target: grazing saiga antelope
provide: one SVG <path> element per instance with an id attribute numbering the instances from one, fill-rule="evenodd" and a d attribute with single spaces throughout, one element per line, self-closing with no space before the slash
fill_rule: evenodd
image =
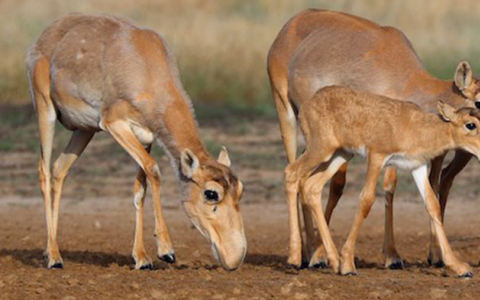
<path id="1" fill-rule="evenodd" d="M 354 259 L 355 242 L 362 222 L 366 218 L 375 199 L 375 188 L 383 166 L 391 165 L 411 171 L 420 193 L 424 201 L 436 234 L 445 264 L 461 277 L 471 277 L 472 273 L 469 265 L 459 260 L 450 247 L 443 228 L 439 202 L 430 184 L 427 172 L 427 165 L 430 160 L 451 149 L 460 148 L 480 158 L 479 111 L 475 108 L 461 108 L 457 110 L 445 103 L 438 101 L 438 111 L 440 116 L 425 112 L 418 106 L 410 102 L 397 101 L 389 98 L 343 87 L 331 86 L 322 89 L 302 105 L 299 112 L 300 125 L 306 140 L 306 151 L 295 161 L 289 164 L 285 170 L 285 190 L 289 201 L 295 201 L 301 188 L 305 203 L 313 213 L 327 252 L 328 260 L 336 273 L 339 268 L 339 260 L 337 251 L 332 240 L 321 204 L 321 193 L 325 184 L 345 162 L 349 161 L 355 153 L 366 157 L 368 166 L 365 184 L 360 196 L 358 209 L 350 232 L 341 252 L 340 272 L 344 275 L 356 274 Z"/>
<path id="2" fill-rule="evenodd" d="M 370 21 L 344 13 L 313 9 L 309 9 L 300 13 L 287 22 L 278 35 L 268 54 L 268 71 L 279 120 L 281 133 L 289 163 L 294 162 L 296 155 L 296 114 L 302 103 L 309 99 L 321 88 L 331 85 L 339 85 L 366 91 L 396 99 L 412 101 L 427 111 L 434 111 L 438 99 L 455 107 L 472 106 L 474 102 L 480 108 L 480 82 L 474 78 L 470 65 L 466 62 L 459 63 L 454 76 L 454 81 L 439 80 L 428 73 L 409 41 L 402 32 L 395 28 L 387 26 L 380 26 Z M 395 248 L 393 236 L 393 197 L 396 186 L 396 171 L 394 167 L 386 168 L 384 180 L 384 187 L 386 203 L 384 253 L 386 258 L 386 266 L 392 268 L 403 268 L 403 263 Z M 472 156 L 464 151 L 456 151 L 455 157 L 451 163 L 442 173 L 441 184 L 438 188 L 438 179 L 445 153 L 441 153 L 432 162 L 430 180 L 435 191 L 439 190 L 442 214 L 443 218 L 448 192 L 456 175 L 463 169 Z M 297 201 L 289 203 L 290 248 L 288 262 L 300 267 L 302 253 Z M 347 164 L 344 164 L 332 179 L 326 212 L 327 224 L 342 193 L 345 182 Z M 308 250 L 312 248 L 313 231 L 310 212 L 303 208 Z M 326 265 L 322 247 L 317 249 L 310 258 L 310 266 Z M 429 262 L 440 260 L 439 248 L 435 246 L 434 228 L 432 225 L 432 234 L 429 258 Z"/>
<path id="3" fill-rule="evenodd" d="M 30 88 L 38 119 L 41 148 L 39 167 L 40 184 L 45 202 L 48 239 L 46 253 L 49 268 L 61 268 L 63 264 L 56 241 L 59 208 L 62 187 L 69 170 L 97 131 L 107 131 L 133 158 L 139 167 L 134 186 L 134 202 L 136 210 L 136 228 L 132 255 L 138 269 L 151 268 L 152 262 L 145 250 L 143 240 L 143 210 L 148 178 L 152 188 L 155 217 L 155 234 L 159 258 L 171 263 L 175 261 L 175 255 L 163 215 L 160 198 L 161 175 L 157 164 L 149 153 L 153 142 L 157 141 L 164 147 L 178 178 L 182 193 L 179 197 L 187 214 L 195 226 L 210 243 L 214 257 L 227 269 L 235 269 L 243 262 L 247 246 L 239 203 L 244 187 L 230 169 L 230 160 L 225 147 L 220 153 L 218 160 L 213 159 L 207 152 L 200 139 L 190 99 L 182 87 L 176 63 L 162 37 L 153 31 L 137 27 L 122 18 L 108 15 L 71 14 L 59 19 L 47 28 L 29 50 L 27 60 Z M 70 142 L 55 163 L 51 175 L 50 164 L 55 124 L 56 120 L 73 132 Z"/>

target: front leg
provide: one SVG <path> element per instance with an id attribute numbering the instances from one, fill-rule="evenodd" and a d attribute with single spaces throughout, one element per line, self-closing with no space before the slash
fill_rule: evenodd
<path id="1" fill-rule="evenodd" d="M 460 277 L 472 277 L 472 272 L 470 266 L 464 262 L 461 261 L 456 257 L 451 248 L 443 228 L 440 205 L 427 177 L 427 166 L 424 165 L 412 171 L 413 176 L 417 186 L 424 201 L 432 223 L 435 229 L 436 234 L 441 251 L 442 256 L 446 265 Z"/>
<path id="2" fill-rule="evenodd" d="M 175 262 L 175 256 L 173 248 L 167 229 L 162 210 L 160 199 L 160 193 L 161 175 L 157 163 L 143 147 L 134 134 L 127 122 L 117 118 L 113 113 L 113 117 L 107 116 L 105 118 L 105 124 L 107 129 L 121 146 L 130 154 L 145 173 L 151 185 L 155 209 L 155 217 L 156 221 L 155 232 L 155 236 L 157 240 L 158 253 L 158 257 L 163 260 L 170 263 Z M 112 113 L 112 109 L 108 113 Z"/>
<path id="3" fill-rule="evenodd" d="M 325 219 L 328 227 L 330 222 L 332 214 L 334 210 L 337 205 L 340 198 L 341 198 L 346 181 L 346 174 L 347 170 L 348 162 L 346 162 L 338 169 L 337 173 L 334 174 L 330 181 L 330 188 L 328 201 L 326 206 L 325 215 Z M 325 248 L 322 242 L 321 236 L 318 236 L 317 240 L 316 238 L 315 250 L 310 261 L 309 266 L 315 268 L 325 268 L 329 265 L 326 256 Z"/>
<path id="4" fill-rule="evenodd" d="M 354 223 L 346 241 L 342 249 L 341 256 L 341 275 L 356 275 L 356 269 L 354 261 L 354 257 L 355 245 L 359 230 L 364 220 L 368 215 L 375 199 L 375 190 L 378 179 L 381 173 L 382 166 L 385 158 L 383 155 L 377 155 L 371 154 L 368 159 L 368 166 L 366 182 L 362 191 Z"/>
<path id="5" fill-rule="evenodd" d="M 136 220 L 135 233 L 134 244 L 132 252 L 132 256 L 135 261 L 135 269 L 153 269 L 153 264 L 151 258 L 148 256 L 144 246 L 143 231 L 143 210 L 144 206 L 147 187 L 146 174 L 141 167 L 138 167 L 137 175 L 135 179 L 134 190 L 134 204 L 136 211 Z M 150 153 L 151 145 L 145 148 L 147 152 Z"/>
<path id="6" fill-rule="evenodd" d="M 441 251 L 437 241 L 436 233 L 434 224 L 430 221 L 430 246 L 427 261 L 429 265 L 434 265 L 438 267 L 443 267 L 444 265 L 441 255 Z M 435 158 L 431 161 L 431 168 L 429 177 L 429 181 L 432 188 L 435 194 L 437 196 L 440 188 L 439 185 L 439 179 L 442 168 L 443 163 L 446 153 L 445 153 Z M 443 216 L 442 221 L 443 223 Z"/>

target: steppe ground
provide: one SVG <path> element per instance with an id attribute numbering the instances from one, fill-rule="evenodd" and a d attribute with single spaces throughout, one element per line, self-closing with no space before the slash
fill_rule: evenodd
<path id="1" fill-rule="evenodd" d="M 476 276 L 472 279 L 458 279 L 445 270 L 427 266 L 426 260 L 429 238 L 429 226 L 426 212 L 409 174 L 401 173 L 395 205 L 395 231 L 398 250 L 406 261 L 406 270 L 384 270 L 382 252 L 384 208 L 380 188 L 377 201 L 363 227 L 357 244 L 358 276 L 348 277 L 332 274 L 331 269 L 295 270 L 286 265 L 287 243 L 287 216 L 282 184 L 282 172 L 286 162 L 276 120 L 272 118 L 225 117 L 212 122 L 211 118 L 200 118 L 201 133 L 210 151 L 218 154 L 219 145 L 228 145 L 235 170 L 245 183 L 245 194 L 241 204 L 249 246 L 244 265 L 232 273 L 218 267 L 211 255 L 209 246 L 197 230 L 193 229 L 180 204 L 178 189 L 170 165 L 157 146 L 154 153 L 160 165 L 164 180 L 162 192 L 166 218 L 178 259 L 174 266 L 156 260 L 154 271 L 133 271 L 130 253 L 133 242 L 134 216 L 132 189 L 135 167 L 133 160 L 105 133 L 98 134 L 75 166 L 66 183 L 61 207 L 59 241 L 65 264 L 64 270 L 47 270 L 42 255 L 46 242 L 46 233 L 43 204 L 37 181 L 34 114 L 29 106 L 1 111 L 2 120 L 16 120 L 4 124 L 1 134 L 6 134 L 5 130 L 16 133 L 17 140 L 0 154 L 0 299 L 282 299 L 351 299 L 353 294 L 359 299 L 446 299 L 450 298 L 475 299 L 480 291 L 479 276 L 480 242 L 478 193 L 479 165 L 474 160 L 457 179 L 451 194 L 445 225 L 453 250 L 472 265 Z M 334 214 L 332 222 L 332 233 L 338 249 L 342 246 L 352 222 L 365 174 L 365 161 L 355 159 L 350 168 L 345 194 Z M 146 233 L 153 233 L 153 213 L 149 194 L 146 208 Z M 55 153 L 64 145 L 70 133 L 59 127 Z M 151 257 L 155 254 L 154 236 L 146 234 L 146 244 Z"/>

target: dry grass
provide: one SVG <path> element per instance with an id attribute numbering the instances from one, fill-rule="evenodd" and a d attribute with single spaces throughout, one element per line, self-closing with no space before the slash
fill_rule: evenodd
<path id="1" fill-rule="evenodd" d="M 310 0 L 231 0 L 227 1 L 199 0 L 154 1 L 140 0 L 94 0 L 72 1 L 48 0 L 1 0 L 0 9 L 3 13 L 0 22 L 0 54 L 3 59 L 0 63 L 0 104 L 21 104 L 29 101 L 24 62 L 25 51 L 29 45 L 51 21 L 69 12 L 105 12 L 122 15 L 133 19 L 137 24 L 151 28 L 163 34 L 176 55 L 185 87 L 195 101 L 226 104 L 234 108 L 246 108 L 269 109 L 271 105 L 265 65 L 267 51 L 280 28 L 291 16 L 308 7 L 317 7 L 350 12 L 382 23 L 399 27 L 407 34 L 431 71 L 444 78 L 450 78 L 456 64 L 461 59 L 468 59 L 474 67 L 480 68 L 474 55 L 480 48 L 480 40 L 475 36 L 480 24 L 476 15 L 480 8 L 480 2 L 472 0 L 455 1 L 451 0 L 421 1 L 375 0 L 314 1 Z"/>

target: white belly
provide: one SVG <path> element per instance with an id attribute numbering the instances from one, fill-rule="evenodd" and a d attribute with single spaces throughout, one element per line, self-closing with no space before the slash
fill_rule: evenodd
<path id="1" fill-rule="evenodd" d="M 60 114 L 59 119 L 64 126 L 70 129 L 95 130 L 101 130 L 99 125 L 101 117 L 100 114 L 99 109 L 87 105 L 83 105 L 80 107 L 70 107 L 65 105 L 61 103 L 56 102 L 56 106 Z"/>
<path id="2" fill-rule="evenodd" d="M 421 160 L 413 158 L 408 158 L 406 157 L 402 154 L 393 154 L 386 158 L 385 163 L 384 161 L 384 166 L 395 166 L 400 169 L 410 171 L 416 169 L 421 166 L 425 164 L 425 162 Z"/>
<path id="3" fill-rule="evenodd" d="M 362 147 L 352 148 L 344 148 L 345 151 L 349 153 L 359 155 L 365 158 L 367 157 L 367 150 L 365 146 L 360 146 Z"/>

